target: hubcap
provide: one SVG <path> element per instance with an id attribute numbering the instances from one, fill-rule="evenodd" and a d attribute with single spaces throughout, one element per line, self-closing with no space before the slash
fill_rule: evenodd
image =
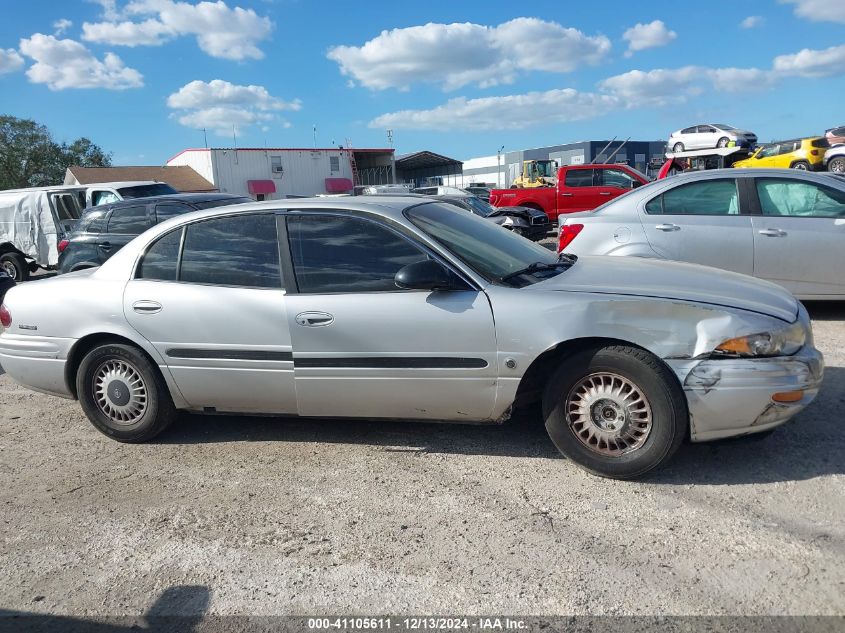
<path id="1" fill-rule="evenodd" d="M 131 365 L 125 361 L 112 359 L 101 364 L 95 373 L 94 380 L 94 393 L 96 402 L 101 411 L 113 422 L 120 425 L 130 425 L 136 423 L 144 414 L 147 408 L 147 391 L 146 386 L 139 372 Z"/>
<path id="2" fill-rule="evenodd" d="M 619 456 L 640 448 L 645 442 L 652 428 L 652 415 L 650 405 L 642 391 L 631 381 L 617 374 L 603 372 L 592 374 L 584 378 L 571 389 L 566 402 L 566 412 L 567 422 L 578 440 L 588 449 L 605 456 Z"/>
<path id="3" fill-rule="evenodd" d="M 18 281 L 18 275 L 17 270 L 12 262 L 4 261 L 5 262 L 0 262 L 0 266 L 2 266 L 2 268 L 10 277 L 16 281 Z"/>

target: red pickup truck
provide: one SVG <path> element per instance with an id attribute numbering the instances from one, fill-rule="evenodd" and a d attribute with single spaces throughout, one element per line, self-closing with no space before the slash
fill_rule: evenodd
<path id="1" fill-rule="evenodd" d="M 622 164 L 591 164 L 583 165 L 564 166 L 558 169 L 556 187 L 547 187 L 491 190 L 490 203 L 496 207 L 524 206 L 545 211 L 551 221 L 557 221 L 559 215 L 582 211 L 592 210 L 612 199 L 648 182 L 644 175 L 632 168 Z"/>

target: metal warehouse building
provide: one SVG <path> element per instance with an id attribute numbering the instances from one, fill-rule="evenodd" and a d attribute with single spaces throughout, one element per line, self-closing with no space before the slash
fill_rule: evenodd
<path id="1" fill-rule="evenodd" d="M 612 154 L 611 163 L 625 163 L 645 173 L 651 161 L 664 161 L 665 141 L 627 141 L 591 140 L 539 148 L 502 152 L 501 154 L 474 158 L 463 161 L 463 178 L 461 186 L 468 186 L 472 183 L 486 183 L 507 188 L 521 172 L 523 160 L 546 159 L 556 160 L 560 166 L 582 164 L 593 162 L 600 163 L 607 161 Z"/>
<path id="2" fill-rule="evenodd" d="M 395 182 L 396 172 L 393 149 L 355 149 L 336 147 L 332 148 L 210 148 L 186 149 L 167 161 L 168 166 L 185 165 L 191 167 L 220 191 L 250 196 L 257 200 L 279 199 L 289 195 L 310 196 L 323 193 L 350 193 L 355 185 L 389 184 Z"/>

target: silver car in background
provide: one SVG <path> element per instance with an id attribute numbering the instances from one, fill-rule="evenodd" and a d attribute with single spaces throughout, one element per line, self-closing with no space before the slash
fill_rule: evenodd
<path id="1" fill-rule="evenodd" d="M 579 255 L 609 255 L 657 258 L 702 264 L 749 275 L 779 284 L 800 298 L 810 300 L 845 300 L 845 179 L 835 175 L 783 169 L 724 169 L 681 174 L 656 181 L 612 201 L 589 214 L 569 215 L 560 228 L 559 250 Z"/>
<path id="2" fill-rule="evenodd" d="M 667 145 L 670 151 L 675 152 L 704 149 L 730 147 L 732 142 L 735 146 L 751 147 L 757 144 L 757 135 L 745 130 L 741 130 L 725 124 L 702 124 L 675 131 L 670 135 Z"/>
<path id="3" fill-rule="evenodd" d="M 686 438 L 699 441 L 766 431 L 786 422 L 814 399 L 823 377 L 822 355 L 814 348 L 809 318 L 802 306 L 782 288 L 744 276 L 686 264 L 606 257 L 560 258 L 546 249 L 452 205 L 410 197 L 361 197 L 283 200 L 195 212 L 160 223 L 128 244 L 100 267 L 11 288 L 0 311 L 0 363 L 13 379 L 35 390 L 78 400 L 94 427 L 118 441 L 139 442 L 153 438 L 175 420 L 178 411 L 429 420 L 498 424 L 508 419 L 514 407 L 540 402 L 548 434 L 561 452 L 585 469 L 609 477 L 634 478 L 666 462 Z"/>

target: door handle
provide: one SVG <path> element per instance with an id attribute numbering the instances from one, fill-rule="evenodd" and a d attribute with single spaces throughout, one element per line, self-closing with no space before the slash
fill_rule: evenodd
<path id="1" fill-rule="evenodd" d="M 133 309 L 136 313 L 143 314 L 154 314 L 160 312 L 162 309 L 162 305 L 158 302 L 147 300 L 140 300 L 133 303 Z"/>
<path id="2" fill-rule="evenodd" d="M 787 234 L 787 232 L 780 229 L 765 229 L 757 231 L 758 233 L 765 236 L 774 237 L 785 237 Z"/>
<path id="3" fill-rule="evenodd" d="M 665 232 L 678 231 L 682 228 L 675 224 L 668 223 L 666 224 L 659 224 L 655 226 L 656 229 Z"/>
<path id="4" fill-rule="evenodd" d="M 309 327 L 313 327 L 326 326 L 332 323 L 334 319 L 333 315 L 322 312 L 304 312 L 296 315 L 295 322 L 299 325 Z"/>
<path id="5" fill-rule="evenodd" d="M 604 196 L 610 196 L 611 194 L 611 192 L 599 192 L 599 195 Z"/>
<path id="6" fill-rule="evenodd" d="M 561 197 L 572 197 L 575 195 L 572 193 L 560 193 Z"/>
<path id="7" fill-rule="evenodd" d="M 98 245 L 101 250 L 102 250 L 107 252 L 111 250 L 111 246 L 110 242 L 105 242 L 98 244 Z"/>

